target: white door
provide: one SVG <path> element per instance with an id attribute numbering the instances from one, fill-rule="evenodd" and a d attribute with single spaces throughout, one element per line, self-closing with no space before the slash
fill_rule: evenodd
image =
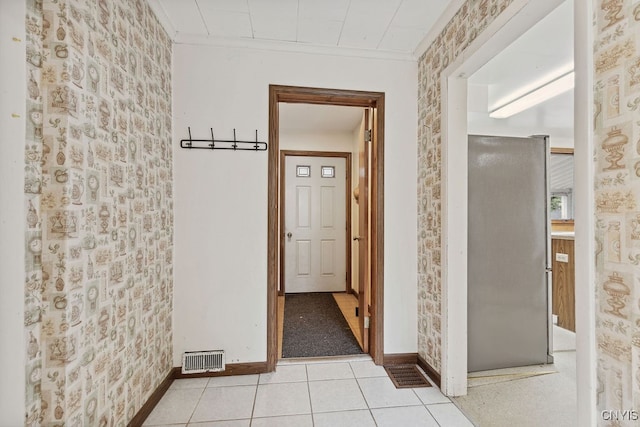
<path id="1" fill-rule="evenodd" d="M 346 159 L 341 157 L 285 156 L 285 225 L 284 229 L 285 253 L 285 292 L 290 293 L 313 292 L 328 292 L 345 291 L 346 285 Z"/>

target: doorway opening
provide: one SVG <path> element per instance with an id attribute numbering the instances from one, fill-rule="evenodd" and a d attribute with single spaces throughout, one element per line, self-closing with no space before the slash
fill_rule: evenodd
<path id="1" fill-rule="evenodd" d="M 488 35 L 471 46 L 441 74 L 443 129 L 442 145 L 443 179 L 443 326 L 442 368 L 443 390 L 448 396 L 464 396 L 467 392 L 467 258 L 467 236 L 468 190 L 467 176 L 458 172 L 468 168 L 467 127 L 467 109 L 459 106 L 467 106 L 468 77 L 494 56 L 559 5 L 563 1 L 546 0 L 538 2 L 518 2 L 506 10 L 500 22 L 493 22 L 484 32 Z M 576 258 L 576 281 L 581 283 L 576 288 L 576 355 L 578 424 L 589 425 L 594 413 L 594 400 L 587 392 L 594 389 L 594 336 L 593 245 L 593 190 L 589 184 L 594 182 L 588 154 L 592 153 L 593 141 L 589 134 L 592 106 L 589 101 L 591 88 L 590 54 L 585 46 L 584 52 L 576 50 L 574 62 L 576 81 L 574 98 L 575 110 L 572 126 L 575 133 L 576 183 L 576 216 L 575 220 Z M 581 23 L 589 21 L 590 9 L 578 2 L 570 6 L 577 23 L 573 33 L 582 42 L 573 44 L 577 50 L 581 43 L 587 46 L 591 29 Z"/>
<path id="2" fill-rule="evenodd" d="M 278 358 L 323 357 L 359 354 L 363 353 L 362 334 L 357 321 L 358 299 L 357 273 L 352 281 L 352 252 L 358 245 L 352 243 L 352 168 L 357 172 L 358 162 L 352 162 L 352 152 L 357 153 L 364 123 L 361 108 L 289 104 L 281 106 L 280 134 L 280 273 L 278 303 Z M 323 148 L 328 145 L 345 151 L 304 151 L 309 148 Z M 299 115 L 313 116 L 313 120 L 303 119 Z M 357 269 L 358 257 L 356 252 L 354 261 Z"/>
<path id="3" fill-rule="evenodd" d="M 375 137 L 371 142 L 371 174 L 369 181 L 371 198 L 370 233 L 371 262 L 367 269 L 370 277 L 370 312 L 368 337 L 370 342 L 369 353 L 376 364 L 381 364 L 383 359 L 383 200 L 384 128 L 384 93 L 301 87 L 271 85 L 269 93 L 269 128 L 268 203 L 268 239 L 267 338 L 268 347 L 267 360 L 268 371 L 274 370 L 278 359 L 278 324 L 283 314 L 278 311 L 278 299 L 284 260 L 280 256 L 280 250 L 286 235 L 280 223 L 284 208 L 279 197 L 282 171 L 280 141 L 280 103 L 328 105 L 369 108 L 376 112 L 371 128 Z M 350 234 L 346 239 L 351 242 Z M 364 320 L 364 315 L 359 317 Z"/>

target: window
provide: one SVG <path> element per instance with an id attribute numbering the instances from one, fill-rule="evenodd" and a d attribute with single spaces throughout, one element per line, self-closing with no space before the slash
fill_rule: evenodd
<path id="1" fill-rule="evenodd" d="M 310 167 L 309 165 L 297 165 L 296 168 L 296 176 L 299 177 L 309 177 L 311 176 L 311 172 Z"/>
<path id="2" fill-rule="evenodd" d="M 574 168 L 573 164 L 574 160 L 572 150 L 551 149 L 549 169 L 550 185 L 550 206 L 551 220 L 573 220 L 574 216 L 573 202 L 574 192 Z"/>
<path id="3" fill-rule="evenodd" d="M 335 167 L 333 166 L 322 166 L 321 169 L 321 177 L 326 178 L 334 178 L 335 176 Z"/>

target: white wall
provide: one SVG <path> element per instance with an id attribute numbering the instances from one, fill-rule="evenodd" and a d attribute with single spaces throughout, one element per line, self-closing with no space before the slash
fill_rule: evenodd
<path id="1" fill-rule="evenodd" d="M 4 369 L 0 385 L 0 426 L 15 426 L 24 424 L 25 410 L 24 291 L 25 212 L 24 207 L 24 160 L 26 83 L 25 70 L 25 1 L 0 1 L 0 102 L 0 190 L 0 235 L 2 239 L 0 246 L 0 283 L 2 290 L 0 301 L 0 366 Z"/>
<path id="2" fill-rule="evenodd" d="M 343 131 L 323 132 L 319 132 L 284 130 L 280 130 L 279 141 L 281 150 L 327 151 L 346 152 L 351 152 L 353 136 L 351 132 Z M 281 120 L 281 129 L 282 129 L 283 122 Z"/>
<path id="3" fill-rule="evenodd" d="M 376 91 L 386 92 L 385 157 L 385 288 L 384 353 L 413 352 L 417 350 L 416 317 L 417 245 L 416 228 L 417 220 L 416 183 L 417 63 L 208 46 L 178 44 L 174 46 L 173 76 L 175 167 L 175 247 L 174 364 L 181 365 L 181 352 L 200 349 L 226 349 L 228 363 L 266 361 L 267 221 L 267 152 L 190 151 L 177 147 L 179 140 L 186 137 L 190 125 L 193 137 L 207 137 L 211 126 L 218 138 L 230 137 L 235 127 L 238 138 L 253 139 L 257 128 L 260 140 L 266 141 L 268 132 L 268 84 L 276 84 Z"/>

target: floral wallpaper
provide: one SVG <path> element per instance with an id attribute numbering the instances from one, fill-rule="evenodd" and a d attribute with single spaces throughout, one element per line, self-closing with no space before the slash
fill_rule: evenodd
<path id="1" fill-rule="evenodd" d="M 171 121 L 171 42 L 144 0 L 27 0 L 27 138 L 25 148 L 25 238 L 27 244 L 25 286 L 26 382 L 26 425 L 69 426 L 125 426 L 172 368 L 173 220 Z"/>
<path id="2" fill-rule="evenodd" d="M 597 379 L 597 410 L 640 410 L 640 171 L 640 22 L 640 3 L 630 0 L 594 0 L 595 23 L 594 70 L 594 117 L 596 228 L 596 335 L 598 360 Z M 613 422 L 600 419 L 602 425 L 619 425 Z M 638 422 L 627 419 L 629 426 Z"/>
<path id="3" fill-rule="evenodd" d="M 459 10 L 424 54 L 419 58 L 418 119 L 418 256 L 418 354 L 437 371 L 441 371 L 441 299 L 442 295 L 441 282 L 441 111 L 440 74 L 499 14 L 505 10 L 512 0 L 468 0 Z"/>

